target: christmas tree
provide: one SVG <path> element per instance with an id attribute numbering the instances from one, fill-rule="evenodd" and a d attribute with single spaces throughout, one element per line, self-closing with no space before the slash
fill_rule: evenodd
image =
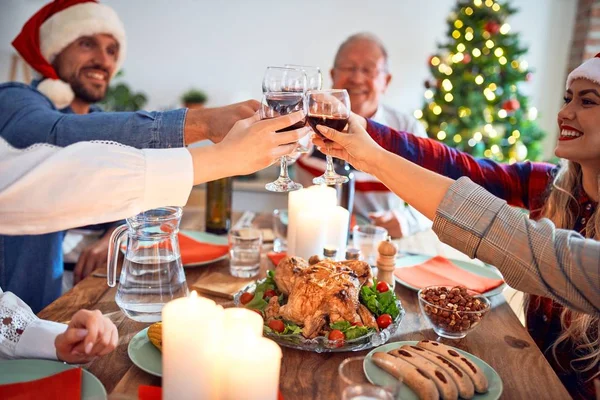
<path id="1" fill-rule="evenodd" d="M 528 98 L 521 93 L 522 85 L 531 79 L 532 74 L 524 57 L 528 49 L 520 44 L 518 34 L 512 33 L 507 19 L 517 11 L 506 1 L 480 0 L 460 0 L 448 19 L 448 43 L 438 45 L 438 53 L 430 57 L 429 64 L 434 79 L 425 81 L 425 103 L 423 109 L 415 111 L 415 115 L 425 126 L 430 136 L 477 157 L 485 157 L 509 163 L 526 160 L 538 160 L 542 155 L 541 142 L 544 134 L 536 123 L 537 109 L 528 106 Z"/>

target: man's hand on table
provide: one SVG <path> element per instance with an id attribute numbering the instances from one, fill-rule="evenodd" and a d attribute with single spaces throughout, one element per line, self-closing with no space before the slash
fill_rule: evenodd
<path id="1" fill-rule="evenodd" d="M 115 227 L 108 230 L 98 241 L 84 249 L 81 254 L 74 269 L 73 274 L 74 284 L 78 283 L 93 272 L 96 268 L 102 268 L 106 269 L 108 249 L 110 244 L 110 238 L 115 228 Z"/>
<path id="2" fill-rule="evenodd" d="M 401 223 L 400 221 L 402 217 L 394 210 L 388 210 L 386 211 L 370 213 L 369 217 L 374 225 L 382 227 L 387 230 L 389 235 L 393 238 L 401 238 L 403 235 Z"/>
<path id="3" fill-rule="evenodd" d="M 118 341 L 118 332 L 115 325 L 99 311 L 80 310 L 74 314 L 65 332 L 57 336 L 55 340 L 56 353 L 58 359 L 69 363 L 75 363 L 79 364 L 86 363 L 98 356 L 106 355 L 116 348 Z"/>

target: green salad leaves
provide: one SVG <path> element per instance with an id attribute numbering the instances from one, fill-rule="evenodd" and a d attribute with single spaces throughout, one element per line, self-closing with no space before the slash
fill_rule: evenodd
<path id="1" fill-rule="evenodd" d="M 376 290 L 377 280 L 375 279 L 372 287 L 365 285 L 361 288 L 360 295 L 360 301 L 374 314 L 378 317 L 383 314 L 389 314 L 395 321 L 400 313 L 400 311 L 396 303 L 396 297 L 393 291 L 389 290 L 381 293 Z"/>

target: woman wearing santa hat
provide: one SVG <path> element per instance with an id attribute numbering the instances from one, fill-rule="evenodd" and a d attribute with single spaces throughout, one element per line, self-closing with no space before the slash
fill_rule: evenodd
<path id="1" fill-rule="evenodd" d="M 333 141 L 330 154 L 348 161 L 357 168 L 373 174 L 393 191 L 434 221 L 434 228 L 440 239 L 471 256 L 493 264 L 503 273 L 508 284 L 530 294 L 526 313 L 528 330 L 574 399 L 594 398 L 593 379 L 600 375 L 600 214 L 598 210 L 600 171 L 600 53 L 577 68 L 568 76 L 565 103 L 558 115 L 559 136 L 555 154 L 566 161 L 559 167 L 548 164 L 528 162 L 502 165 L 489 160 L 479 160 L 433 140 L 416 138 L 353 115 L 348 134 L 341 134 L 324 127 L 319 128 L 325 137 Z M 531 221 L 518 210 L 509 208 L 504 201 L 511 205 L 530 210 Z M 422 167 L 459 180 L 455 182 L 426 170 Z M 323 140 L 315 136 L 315 145 L 325 148 Z"/>
<path id="2" fill-rule="evenodd" d="M 104 113 L 92 104 L 104 96 L 111 78 L 121 67 L 128 50 L 124 26 L 112 8 L 92 0 L 56 0 L 46 5 L 27 21 L 12 44 L 20 55 L 40 76 L 30 85 L 13 82 L 0 84 L 0 136 L 15 148 L 25 148 L 37 143 L 48 143 L 60 146 L 65 146 L 82 141 L 93 140 L 113 141 L 138 148 L 175 148 L 206 139 L 220 143 L 237 121 L 252 116 L 258 108 L 258 102 L 252 100 L 227 107 L 197 110 L 182 109 L 163 112 L 140 112 Z M 12 236 L 0 236 L 0 249 L 4 255 L 0 260 L 0 286 L 17 293 L 37 312 L 60 295 L 63 270 L 62 247 L 64 231 L 44 235 Z M 54 192 L 68 187 L 68 180 L 63 187 L 56 187 Z"/>

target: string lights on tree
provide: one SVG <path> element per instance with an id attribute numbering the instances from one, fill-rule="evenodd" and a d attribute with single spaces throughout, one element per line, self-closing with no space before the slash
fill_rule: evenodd
<path id="1" fill-rule="evenodd" d="M 522 92 L 522 86 L 533 78 L 525 57 L 528 49 L 519 43 L 519 35 L 512 32 L 507 19 L 518 11 L 506 0 L 458 0 L 457 5 L 448 18 L 448 41 L 438 46 L 438 52 L 427 59 L 433 77 L 425 81 L 425 102 L 422 109 L 415 111 L 415 117 L 421 120 L 431 137 L 479 157 L 486 157 L 505 162 L 522 161 L 526 159 L 537 160 L 542 156 L 541 139 L 545 136 L 536 122 L 538 114 L 537 109 L 530 107 L 528 99 Z"/>

